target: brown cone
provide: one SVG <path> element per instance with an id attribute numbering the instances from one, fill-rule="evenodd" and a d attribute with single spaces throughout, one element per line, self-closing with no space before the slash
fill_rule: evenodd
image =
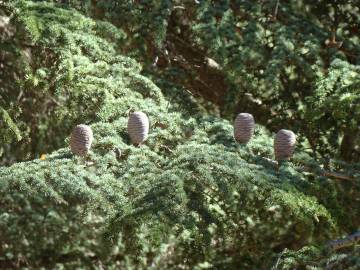
<path id="1" fill-rule="evenodd" d="M 294 150 L 296 142 L 296 136 L 292 131 L 284 129 L 282 129 L 276 134 L 274 142 L 274 148 L 275 156 L 276 160 L 287 160 L 292 157 Z"/>
<path id="2" fill-rule="evenodd" d="M 70 144 L 71 151 L 75 154 L 81 156 L 86 156 L 89 151 L 90 150 L 93 138 L 93 133 L 90 127 L 86 125 L 82 124 L 81 125 L 77 125 L 73 130 L 71 135 Z"/>
<path id="3" fill-rule="evenodd" d="M 247 113 L 241 113 L 239 114 L 238 114 L 234 122 L 234 136 L 235 140 L 241 143 L 248 143 L 250 140 L 254 132 L 255 126 L 254 118 L 251 114 Z"/>
<path id="4" fill-rule="evenodd" d="M 146 114 L 142 112 L 138 111 L 139 112 L 134 112 L 130 113 L 128 121 L 128 132 L 132 143 L 136 145 L 138 145 L 142 143 L 147 139 L 149 131 L 149 120 Z"/>

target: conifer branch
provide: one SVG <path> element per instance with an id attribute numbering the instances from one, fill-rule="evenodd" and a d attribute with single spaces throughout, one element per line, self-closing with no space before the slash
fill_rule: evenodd
<path id="1" fill-rule="evenodd" d="M 315 174 L 319 174 L 323 176 L 329 177 L 341 180 L 355 181 L 356 179 L 355 177 L 340 173 L 324 170 L 323 169 L 317 170 L 305 165 L 302 165 L 300 168 L 298 167 L 302 172 L 309 172 Z M 265 157 L 260 157 L 264 160 L 270 163 L 275 167 L 278 167 L 279 165 L 280 164 L 276 161 Z"/>
<path id="2" fill-rule="evenodd" d="M 333 250 L 337 250 L 342 248 L 350 246 L 357 243 L 358 242 L 360 242 L 360 231 L 357 232 L 348 236 L 347 237 L 335 240 L 329 242 L 327 246 L 331 249 Z"/>
<path id="3" fill-rule="evenodd" d="M 60 263 L 68 263 L 72 262 L 77 261 L 81 258 L 84 261 L 92 262 L 94 263 L 99 260 L 99 257 L 95 255 L 85 255 L 81 252 L 78 252 L 74 251 L 75 252 L 66 253 L 62 254 L 59 256 L 55 258 L 47 255 L 43 257 L 39 258 L 39 262 L 42 266 L 53 267 L 55 264 Z M 29 265 L 29 263 L 26 259 L 22 259 L 18 258 L 19 259 L 0 259 L 0 269 L 12 269 L 21 267 L 25 267 Z"/>
<path id="4" fill-rule="evenodd" d="M 45 151 L 47 157 L 0 167 L 0 239 L 0 269 L 25 268 L 127 268 L 155 267 L 160 270 L 183 267 L 241 269 L 245 260 L 249 269 L 269 269 L 277 253 L 284 250 L 276 262 L 274 270 L 327 266 L 334 258 L 321 257 L 317 243 L 334 231 L 334 223 L 339 231 L 346 231 L 358 224 L 359 212 L 349 201 L 356 201 L 360 185 L 337 185 L 337 181 L 305 181 L 323 176 L 346 181 L 357 179 L 359 172 L 332 168 L 347 168 L 340 163 L 332 167 L 323 167 L 316 160 L 306 161 L 307 156 L 294 164 L 284 164 L 283 174 L 274 171 L 282 163 L 256 156 L 252 152 L 271 153 L 269 130 L 288 127 L 301 132 L 301 136 L 315 138 L 311 146 L 315 154 L 332 156 L 338 146 L 326 137 L 336 138 L 345 129 L 331 130 L 358 118 L 347 111 L 357 111 L 358 91 L 343 87 L 359 74 L 357 66 L 344 60 L 329 64 L 329 51 L 320 46 L 328 34 L 320 11 L 307 6 L 279 0 L 254 2 L 249 0 L 228 3 L 216 1 L 199 1 L 177 4 L 186 10 L 172 11 L 178 7 L 171 1 L 120 1 L 94 0 L 87 6 L 81 0 L 63 1 L 67 5 L 59 5 L 46 1 L 10 1 L 9 7 L 18 13 L 8 24 L 19 30 L 12 36 L 5 35 L 5 53 L 1 53 L 1 68 L 0 103 L 24 134 L 24 141 L 0 147 L 1 161 L 16 160 Z M 130 108 L 143 109 L 154 123 L 148 143 L 141 148 L 132 147 L 124 124 Z M 89 158 L 74 158 L 63 142 L 73 127 L 81 123 L 91 125 L 95 139 Z M 240 110 L 254 113 L 258 123 L 255 137 L 248 146 L 239 149 L 235 146 L 230 118 Z M 348 237 L 334 242 L 335 250 L 359 241 Z M 352 41 L 355 31 L 350 29 L 346 48 L 355 53 L 359 50 Z M 31 64 L 27 63 L 21 52 L 31 42 Z M 343 7 L 339 16 L 339 34 L 346 28 L 342 15 Z M 267 28 L 269 17 L 277 17 L 276 23 Z M 0 132 L 0 138 L 12 130 L 11 126 Z M 188 94 L 202 94 L 203 99 L 190 98 Z M 349 261 L 359 254 L 349 255 Z M 22 83 L 23 74 L 29 75 Z"/>

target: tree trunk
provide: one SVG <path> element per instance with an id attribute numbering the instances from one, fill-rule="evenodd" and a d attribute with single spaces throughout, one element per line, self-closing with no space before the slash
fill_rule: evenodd
<path id="1" fill-rule="evenodd" d="M 350 162 L 352 159 L 353 152 L 356 145 L 356 140 L 358 135 L 358 131 L 351 130 L 347 129 L 349 130 L 345 130 L 343 139 L 342 140 L 340 148 L 340 155 L 341 159 L 346 160 L 344 161 Z"/>

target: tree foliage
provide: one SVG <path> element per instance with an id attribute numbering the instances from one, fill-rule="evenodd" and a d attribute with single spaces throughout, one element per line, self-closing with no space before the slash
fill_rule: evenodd
<path id="1" fill-rule="evenodd" d="M 330 158 L 338 149 L 339 141 L 331 139 L 358 127 L 358 63 L 341 59 L 320 63 L 341 52 L 329 52 L 324 56 L 315 39 L 307 45 L 294 45 L 296 37 L 304 40 L 315 32 L 321 38 L 326 36 L 311 16 L 301 17 L 308 4 L 304 1 L 297 4 L 281 2 L 276 20 L 270 26 L 266 15 L 275 5 L 257 3 L 251 6 L 250 1 L 144 1 L 137 5 L 132 1 L 64 1 L 56 3 L 21 0 L 2 5 L 6 25 L 1 29 L 1 58 L 0 113 L 1 127 L 0 134 L 3 165 L 0 170 L 0 269 L 107 269 L 290 269 L 305 267 L 320 268 L 334 262 L 340 264 L 345 261 L 354 269 L 360 265 L 356 258 L 360 247 L 354 245 L 343 252 L 321 253 L 328 240 L 359 230 L 359 177 L 360 165 L 328 158 L 325 167 L 352 176 L 350 181 L 323 176 L 324 167 L 313 158 L 319 154 Z M 312 152 L 306 150 L 307 142 L 300 143 L 292 161 L 283 164 L 278 168 L 270 161 L 273 157 L 273 134 L 262 125 L 257 125 L 254 137 L 248 145 L 238 145 L 233 138 L 232 122 L 218 116 L 235 116 L 234 104 L 247 92 L 265 104 L 262 119 L 269 112 L 275 112 L 267 125 L 271 130 L 285 119 L 315 147 Z M 147 142 L 141 147 L 132 146 L 126 130 L 128 112 L 132 109 L 141 110 L 149 116 L 152 128 Z M 74 157 L 67 146 L 71 129 L 80 122 L 90 125 L 94 133 L 94 143 L 88 158 Z M 195 91 L 205 72 L 221 79 L 229 88 L 219 109 L 206 101 L 214 101 L 212 94 L 202 93 L 202 99 L 196 99 L 184 89 Z M 273 48 L 261 40 L 267 26 L 271 28 Z M 204 61 L 203 71 L 189 69 L 189 64 Z M 291 117 L 284 111 L 297 108 L 301 103 L 304 108 Z M 301 46 L 308 48 L 305 59 L 292 52 L 300 50 Z M 356 139 L 353 146 L 347 159 L 356 160 Z M 187 40 L 197 50 L 192 50 L 178 38 Z M 343 2 L 344 12 L 355 13 Z M 356 51 L 356 43 L 350 40 L 348 46 Z M 215 59 L 220 66 L 207 67 Z M 153 62 L 156 55 L 162 59 L 154 66 Z M 294 63 L 287 62 L 287 55 L 294 57 Z M 311 167 L 310 172 L 304 172 L 304 166 Z M 302 91 L 311 85 L 311 92 Z M 195 74 L 201 78 L 188 79 Z M 332 8 L 322 3 L 320 7 Z M 322 72 L 328 64 L 328 72 Z M 38 159 L 43 152 L 47 156 Z"/>
<path id="2" fill-rule="evenodd" d="M 359 65 L 359 41 L 360 11 L 356 1 L 317 1 L 316 5 L 311 1 L 245 1 L 235 0 L 213 1 L 180 1 L 174 0 L 152 1 L 103 1 L 72 1 L 68 4 L 98 19 L 110 21 L 125 32 L 128 38 L 126 44 L 120 50 L 135 57 L 144 64 L 145 71 L 159 84 L 174 84 L 218 105 L 221 115 L 231 120 L 234 112 L 247 111 L 253 113 L 258 121 L 274 131 L 283 127 L 284 123 L 300 134 L 311 150 L 313 157 L 325 160 L 334 156 L 350 161 L 359 161 L 359 151 L 358 128 L 341 124 L 347 122 L 346 117 L 333 118 L 335 126 L 343 125 L 326 134 L 312 131 L 308 124 L 308 115 L 313 113 L 315 104 L 306 100 L 317 97 L 320 93 L 316 89 L 326 77 L 332 74 L 328 72 L 334 62 L 341 61 L 348 63 L 349 73 L 352 65 Z M 346 90 L 348 95 L 354 97 L 358 96 L 358 85 Z M 327 124 L 322 121 L 317 123 L 320 130 L 328 130 Z M 352 98 L 350 106 L 356 106 L 356 99 Z M 360 121 L 355 118 L 358 127 Z"/>

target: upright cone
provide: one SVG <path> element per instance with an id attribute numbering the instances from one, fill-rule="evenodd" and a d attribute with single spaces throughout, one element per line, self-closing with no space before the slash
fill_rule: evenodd
<path id="1" fill-rule="evenodd" d="M 146 114 L 142 112 L 138 111 L 139 112 L 134 112 L 130 113 L 128 121 L 128 131 L 131 141 L 134 145 L 139 145 L 145 141 L 147 139 L 149 131 L 149 120 Z"/>
<path id="2" fill-rule="evenodd" d="M 77 155 L 82 156 L 86 156 L 89 151 L 90 150 L 93 138 L 93 133 L 90 127 L 86 125 L 82 124 L 80 124 L 75 127 L 72 132 L 70 142 L 70 147 L 72 152 Z"/>
<path id="3" fill-rule="evenodd" d="M 254 132 L 255 126 L 254 118 L 251 114 L 247 113 L 241 113 L 239 114 L 238 114 L 234 122 L 234 136 L 235 140 L 241 143 L 248 143 L 250 140 Z"/>
<path id="4" fill-rule="evenodd" d="M 276 160 L 287 160 L 292 157 L 294 150 L 296 142 L 296 136 L 292 131 L 284 129 L 281 129 L 276 135 L 274 142 L 274 148 L 275 156 Z"/>

